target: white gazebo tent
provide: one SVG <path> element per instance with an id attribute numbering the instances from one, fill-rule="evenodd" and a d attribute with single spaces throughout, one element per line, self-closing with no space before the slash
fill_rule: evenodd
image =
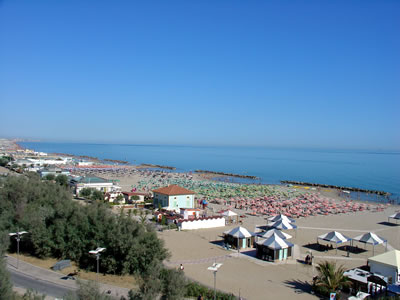
<path id="1" fill-rule="evenodd" d="M 274 228 L 269 230 L 258 234 L 258 237 L 262 238 L 267 239 L 270 237 L 274 234 L 275 234 L 281 238 L 284 239 L 288 239 L 292 238 L 292 236 L 282 231 Z"/>
<path id="2" fill-rule="evenodd" d="M 385 243 L 386 245 L 386 250 L 387 248 L 387 240 L 383 238 L 376 235 L 375 233 L 370 232 L 353 238 L 353 241 L 357 241 L 363 243 L 365 244 L 363 245 L 369 244 L 373 245 L 373 256 L 374 254 L 374 249 L 375 245 L 377 245 Z"/>
<path id="3" fill-rule="evenodd" d="M 287 257 L 292 257 L 294 244 L 291 243 L 281 238 L 277 234 L 273 233 L 268 239 L 262 240 L 256 243 L 256 255 L 258 258 L 270 260 L 274 261 L 277 260 L 283 260 L 289 258 Z"/>
<path id="4" fill-rule="evenodd" d="M 388 217 L 388 222 L 390 222 L 390 219 L 394 219 L 396 220 L 396 224 L 397 224 L 397 220 L 400 220 L 400 212 L 398 212 Z"/>
<path id="5" fill-rule="evenodd" d="M 281 214 L 268 218 L 269 223 L 270 222 L 276 222 L 282 220 L 284 220 L 290 223 L 294 223 L 296 221 L 292 218 L 290 218 L 285 215 Z"/>
<path id="6" fill-rule="evenodd" d="M 225 211 L 221 214 L 224 216 L 228 218 L 229 222 L 231 222 L 233 217 L 237 216 L 236 217 L 236 222 L 237 224 L 239 220 L 238 219 L 238 214 L 230 210 L 226 210 L 228 211 Z"/>
<path id="7" fill-rule="evenodd" d="M 249 248 L 253 246 L 255 233 L 250 232 L 245 228 L 240 226 L 238 227 L 232 229 L 232 230 L 224 232 L 224 239 L 225 243 L 230 245 L 235 248 L 239 251 L 240 249 Z"/>
<path id="8" fill-rule="evenodd" d="M 328 242 L 335 243 L 336 247 L 336 254 L 337 252 L 337 245 L 343 243 L 350 241 L 352 239 L 346 236 L 345 236 L 339 232 L 335 231 L 334 231 L 318 236 L 317 241 L 319 240 L 323 240 Z"/>
<path id="9" fill-rule="evenodd" d="M 287 221 L 288 220 L 281 219 L 273 223 L 269 224 L 267 224 L 267 226 L 273 228 L 281 230 L 285 230 L 297 229 L 297 225 L 294 224 Z M 296 230 L 295 234 L 297 237 L 297 230 Z"/>

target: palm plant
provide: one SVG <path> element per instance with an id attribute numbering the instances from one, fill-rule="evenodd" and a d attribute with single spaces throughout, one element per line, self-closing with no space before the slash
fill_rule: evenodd
<path id="1" fill-rule="evenodd" d="M 345 270 L 343 266 L 336 266 L 336 263 L 334 262 L 323 261 L 318 264 L 316 268 L 318 272 L 318 275 L 314 285 L 321 288 L 329 293 L 338 291 L 345 287 L 350 287 L 352 283 L 344 274 Z"/>

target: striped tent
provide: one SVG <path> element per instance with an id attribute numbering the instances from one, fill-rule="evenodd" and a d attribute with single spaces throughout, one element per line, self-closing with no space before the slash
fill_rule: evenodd
<path id="1" fill-rule="evenodd" d="M 292 223 L 296 221 L 292 218 L 287 217 L 286 215 L 280 214 L 269 218 L 268 219 L 269 222 L 276 222 L 282 220 L 284 220 L 290 223 Z"/>
<path id="2" fill-rule="evenodd" d="M 297 225 L 294 224 L 282 219 L 267 225 L 267 226 L 278 229 L 283 230 L 297 229 Z"/>
<path id="3" fill-rule="evenodd" d="M 273 235 L 274 234 L 275 234 L 281 238 L 284 239 L 288 239 L 292 238 L 292 236 L 288 234 L 283 232 L 280 230 L 274 228 L 269 230 L 258 234 L 258 237 L 262 238 L 267 239 Z"/>
<path id="4" fill-rule="evenodd" d="M 397 224 L 397 220 L 400 220 L 400 212 L 396 212 L 396 213 L 388 217 L 388 222 L 390 222 L 390 219 L 394 219 L 396 220 L 396 224 Z"/>
<path id="5" fill-rule="evenodd" d="M 337 252 L 337 244 L 344 243 L 352 240 L 352 239 L 346 236 L 345 236 L 339 232 L 335 231 L 334 231 L 318 236 L 317 240 L 322 240 L 336 244 L 336 254 Z"/>
<path id="6" fill-rule="evenodd" d="M 265 260 L 270 260 L 274 261 L 279 260 L 285 260 L 288 258 L 293 256 L 293 250 L 294 244 L 291 243 L 281 238 L 274 232 L 268 239 L 258 241 L 256 244 L 256 257 Z"/>
<path id="7" fill-rule="evenodd" d="M 355 241 L 357 241 L 365 244 L 369 244 L 373 245 L 373 256 L 374 254 L 374 246 L 377 245 L 385 243 L 387 248 L 387 240 L 381 237 L 380 237 L 374 233 L 370 232 L 361 235 L 354 238 L 352 239 Z"/>

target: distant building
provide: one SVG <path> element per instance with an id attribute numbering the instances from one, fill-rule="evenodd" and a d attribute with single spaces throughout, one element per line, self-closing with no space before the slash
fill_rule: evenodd
<path id="1" fill-rule="evenodd" d="M 153 190 L 153 202 L 155 207 L 161 206 L 163 209 L 172 210 L 179 212 L 180 208 L 194 208 L 194 198 L 195 192 L 188 190 L 177 185 L 169 185 L 169 186 Z"/>
<path id="2" fill-rule="evenodd" d="M 125 199 L 125 203 L 133 204 L 144 203 L 145 201 L 145 196 L 148 194 L 137 192 L 122 192 L 123 195 Z M 131 198 L 138 198 L 137 200 L 133 199 Z"/>
<path id="3" fill-rule="evenodd" d="M 121 189 L 119 186 L 114 184 L 113 181 L 98 177 L 94 176 L 87 176 L 83 177 L 80 177 L 74 178 L 70 180 L 70 184 L 73 188 L 76 195 L 77 194 L 78 195 L 82 189 L 87 188 L 92 188 L 101 191 L 105 193 L 110 192 L 120 191 Z"/>
<path id="4" fill-rule="evenodd" d="M 70 174 L 71 173 L 67 170 L 56 167 L 49 167 L 39 170 L 38 173 L 39 173 L 41 178 L 42 178 L 48 175 L 55 175 L 53 176 L 64 175 L 69 176 Z"/>

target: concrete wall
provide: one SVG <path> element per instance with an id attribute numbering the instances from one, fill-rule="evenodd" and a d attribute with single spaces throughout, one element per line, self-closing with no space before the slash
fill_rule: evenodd
<path id="1" fill-rule="evenodd" d="M 191 230 L 205 228 L 224 227 L 225 225 L 225 220 L 222 216 L 221 218 L 203 219 L 199 219 L 191 221 L 186 221 L 186 220 L 179 223 L 180 226 L 182 230 Z"/>

